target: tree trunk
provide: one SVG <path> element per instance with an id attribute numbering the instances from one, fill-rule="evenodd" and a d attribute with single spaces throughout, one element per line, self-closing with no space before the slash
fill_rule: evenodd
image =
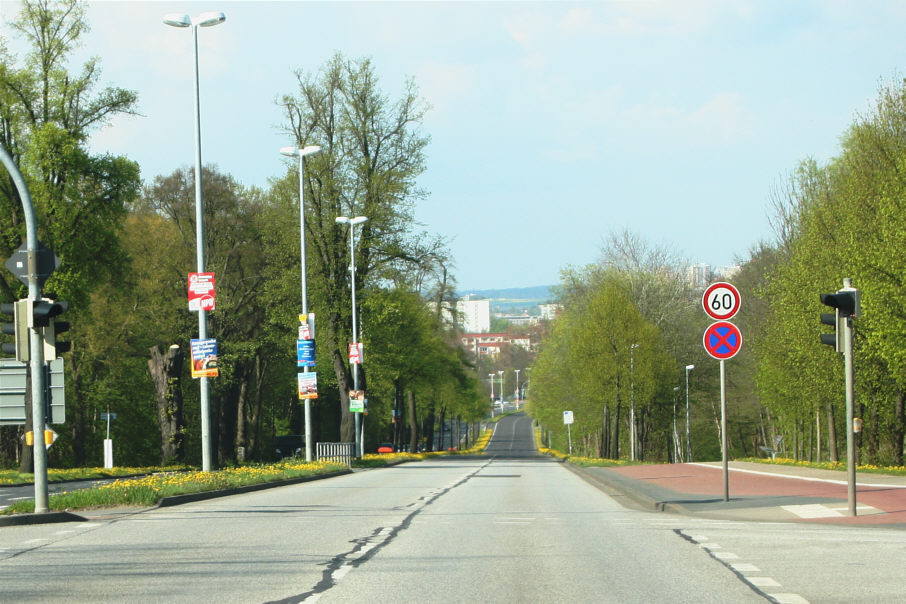
<path id="1" fill-rule="evenodd" d="M 602 458 L 609 456 L 609 442 L 610 420 L 610 412 L 608 404 L 604 404 L 602 423 L 601 439 L 598 448 L 598 456 Z"/>
<path id="2" fill-rule="evenodd" d="M 425 417 L 425 428 L 423 433 L 426 438 L 426 451 L 434 451 L 434 438 L 436 418 L 435 415 L 435 405 L 432 401 L 428 406 L 427 413 Z"/>
<path id="3" fill-rule="evenodd" d="M 148 367 L 155 387 L 156 401 L 161 439 L 161 462 L 164 466 L 175 462 L 181 463 L 185 462 L 184 438 L 183 397 L 181 387 L 181 378 L 183 363 L 183 352 L 179 345 L 173 344 L 164 355 L 157 345 L 149 349 L 151 357 L 148 361 Z"/>
<path id="4" fill-rule="evenodd" d="M 352 386 L 352 375 L 347 371 L 347 367 L 339 350 L 333 350 L 332 353 L 334 370 L 338 381 L 340 413 L 340 442 L 355 442 L 355 432 L 354 415 L 349 409 L 349 397 L 348 393 Z"/>
<path id="5" fill-rule="evenodd" d="M 617 400 L 613 424 L 613 434 L 611 438 L 611 453 L 610 458 L 615 460 L 619 458 L 620 455 L 619 446 L 621 405 L 619 398 Z"/>
<path id="6" fill-rule="evenodd" d="M 413 391 L 410 389 L 406 391 L 408 407 L 408 415 L 410 434 L 410 447 L 409 451 L 414 453 L 418 451 L 418 435 L 416 415 L 416 405 Z"/>
<path id="7" fill-rule="evenodd" d="M 246 424 L 247 407 L 248 405 L 249 371 L 247 370 L 242 372 L 240 379 L 239 394 L 238 392 L 236 415 L 236 436 L 235 440 L 236 446 L 236 457 L 238 461 L 245 462 L 247 451 Z"/>
<path id="8" fill-rule="evenodd" d="M 836 431 L 835 426 L 833 404 L 828 402 L 826 407 L 827 417 L 828 445 L 828 452 L 830 461 L 835 462 L 839 461 L 838 454 Z"/>
<path id="9" fill-rule="evenodd" d="M 904 409 L 904 393 L 902 389 L 898 389 L 896 394 L 895 413 L 895 424 L 891 432 L 893 443 L 893 457 L 894 465 L 899 466 L 903 466 L 904 432 L 904 424 L 906 424 L 906 409 Z"/>

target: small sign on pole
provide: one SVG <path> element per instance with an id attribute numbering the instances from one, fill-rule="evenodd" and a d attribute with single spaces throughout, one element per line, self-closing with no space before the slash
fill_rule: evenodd
<path id="1" fill-rule="evenodd" d="M 712 318 L 716 320 L 728 320 L 737 314 L 741 305 L 741 297 L 737 288 L 730 283 L 722 282 L 718 282 L 709 286 L 702 295 L 702 305 L 705 312 Z"/>
<path id="2" fill-rule="evenodd" d="M 363 361 L 363 343 L 350 343 L 349 346 L 349 360 L 350 364 L 361 364 Z"/>
<path id="3" fill-rule="evenodd" d="M 298 395 L 300 400 L 307 399 L 314 399 L 318 398 L 317 385 L 317 378 L 315 372 L 297 373 L 298 389 Z"/>
<path id="4" fill-rule="evenodd" d="M 188 280 L 188 302 L 190 311 L 210 311 L 215 309 L 215 273 L 189 273 Z"/>
<path id="5" fill-rule="evenodd" d="M 218 358 L 217 343 L 216 339 L 190 339 L 191 361 L 191 378 L 210 377 L 216 377 L 219 375 L 218 366 Z"/>

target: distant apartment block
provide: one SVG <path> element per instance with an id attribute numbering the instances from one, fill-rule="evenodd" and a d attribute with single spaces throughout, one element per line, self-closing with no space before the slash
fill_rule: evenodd
<path id="1" fill-rule="evenodd" d="M 733 265 L 714 268 L 707 264 L 703 263 L 699 263 L 689 267 L 689 281 L 692 287 L 696 289 L 705 289 L 712 283 L 723 280 L 723 281 L 730 281 L 742 268 L 738 265 Z"/>
<path id="2" fill-rule="evenodd" d="M 471 333 L 488 332 L 490 329 L 490 299 L 472 295 L 467 295 L 457 301 L 456 311 L 459 318 L 459 324 L 464 331 Z"/>
<path id="3" fill-rule="evenodd" d="M 540 314 L 540 319 L 550 321 L 554 320 L 561 311 L 563 306 L 559 304 L 539 304 Z"/>

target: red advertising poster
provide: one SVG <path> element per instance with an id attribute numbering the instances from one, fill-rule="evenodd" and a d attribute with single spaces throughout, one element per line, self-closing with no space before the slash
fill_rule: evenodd
<path id="1" fill-rule="evenodd" d="M 215 273 L 189 273 L 188 280 L 188 299 L 190 311 L 210 311 L 215 309 Z"/>

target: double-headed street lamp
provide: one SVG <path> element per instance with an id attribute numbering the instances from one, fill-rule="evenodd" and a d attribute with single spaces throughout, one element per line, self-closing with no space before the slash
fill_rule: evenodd
<path id="1" fill-rule="evenodd" d="M 223 12 L 205 12 L 195 16 L 184 14 L 168 14 L 164 16 L 163 22 L 168 25 L 180 28 L 191 27 L 193 35 L 194 75 L 195 163 L 196 244 L 197 273 L 205 273 L 204 235 L 200 118 L 198 44 L 198 28 L 214 26 L 224 22 L 226 18 Z M 213 459 L 210 435 L 210 397 L 208 377 L 200 377 L 200 400 L 202 451 L 202 471 L 207 472 L 212 470 Z M 207 310 L 199 309 L 199 339 L 203 340 L 207 339 Z"/>
<path id="2" fill-rule="evenodd" d="M 352 321 L 352 335 L 353 345 L 358 345 L 357 334 L 356 299 L 355 277 L 354 232 L 354 227 L 359 224 L 366 222 L 368 218 L 364 216 L 359 216 L 352 218 L 341 216 L 335 219 L 335 223 L 345 224 L 349 224 L 351 289 Z M 364 452 L 364 429 L 360 411 L 355 413 L 355 437 L 356 441 L 357 457 L 361 457 Z M 358 393 L 358 363 L 353 363 L 353 389 Z"/>
<path id="3" fill-rule="evenodd" d="M 300 148 L 294 146 L 282 147 L 279 152 L 286 156 L 294 157 L 299 156 L 299 201 L 301 265 L 301 282 L 302 320 L 308 321 L 306 256 L 304 204 L 304 173 L 305 157 L 319 153 L 322 149 L 318 146 L 313 145 Z M 304 398 L 305 439 L 306 462 L 312 462 L 312 440 L 311 417 L 311 406 L 309 398 Z M 306 365 L 303 369 L 303 373 L 309 372 Z"/>
<path id="4" fill-rule="evenodd" d="M 686 386 L 686 462 L 692 462 L 691 444 L 690 421 L 689 390 L 689 372 L 695 368 L 692 364 L 685 366 Z"/>

